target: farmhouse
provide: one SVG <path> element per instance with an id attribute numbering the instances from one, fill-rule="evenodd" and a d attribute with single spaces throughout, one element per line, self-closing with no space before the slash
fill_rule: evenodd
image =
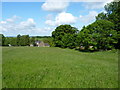
<path id="1" fill-rule="evenodd" d="M 35 41 L 36 46 L 41 47 L 49 47 L 51 46 L 47 43 L 42 42 L 44 41 Z"/>

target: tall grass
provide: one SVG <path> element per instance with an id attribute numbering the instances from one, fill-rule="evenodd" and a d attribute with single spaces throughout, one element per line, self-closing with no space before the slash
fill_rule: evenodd
<path id="1" fill-rule="evenodd" d="M 64 49 L 52 47 L 4 47 L 3 50 L 3 78 L 2 76 L 3 84 L 3 88 L 53 88 L 117 88 L 118 86 L 118 56 L 116 51 L 112 52 L 113 51 L 95 52 L 93 53 L 81 52 L 69 49 Z"/>

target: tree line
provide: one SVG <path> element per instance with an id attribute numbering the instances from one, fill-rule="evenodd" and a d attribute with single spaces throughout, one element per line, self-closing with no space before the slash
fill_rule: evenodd
<path id="1" fill-rule="evenodd" d="M 35 37 L 31 37 L 28 35 L 20 35 L 20 34 L 16 36 L 18 37 L 6 37 L 2 34 L 1 33 L 2 41 L 2 46 L 8 46 L 9 44 L 13 46 L 29 46 L 30 44 L 34 44 L 35 42 Z"/>
<path id="2" fill-rule="evenodd" d="M 61 25 L 56 28 L 55 31 L 52 32 L 53 42 L 54 42 L 54 46 L 58 47 L 67 48 L 73 48 L 81 50 L 91 51 L 102 50 L 110 50 L 114 48 L 119 49 L 120 47 L 119 43 L 120 37 L 120 1 L 118 2 L 114 2 L 108 3 L 108 4 L 104 6 L 106 13 L 103 12 L 98 14 L 98 16 L 96 16 L 96 21 L 91 24 L 87 26 L 84 26 L 80 31 L 76 28 L 71 26 L 72 25 Z"/>
<path id="3" fill-rule="evenodd" d="M 6 37 L 2 34 L 0 34 L 0 45 L 3 46 L 10 46 L 8 45 L 15 46 L 30 46 L 32 44 L 34 46 L 36 46 L 36 43 L 34 42 L 39 41 L 44 41 L 42 42 L 47 43 L 51 46 L 53 46 L 53 44 L 51 36 L 36 36 L 22 35 L 18 34 L 20 35 L 17 35 L 17 37 Z"/>

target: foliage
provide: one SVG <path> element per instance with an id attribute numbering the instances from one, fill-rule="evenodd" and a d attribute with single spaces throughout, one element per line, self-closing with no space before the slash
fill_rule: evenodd
<path id="1" fill-rule="evenodd" d="M 20 37 L 20 42 L 21 46 L 25 46 L 29 45 L 29 35 L 24 35 Z"/>
<path id="2" fill-rule="evenodd" d="M 105 20 L 107 20 L 107 14 L 102 12 L 103 13 L 99 13 L 97 17 L 96 15 L 96 20 L 102 20 L 100 19 Z"/>
<path id="3" fill-rule="evenodd" d="M 103 14 L 100 13 L 96 18 L 97 20 L 104 19 L 105 19 L 114 23 L 115 27 L 114 25 L 114 30 L 116 30 L 117 31 L 118 41 L 120 41 L 120 1 L 114 0 L 113 2 L 109 3 L 106 5 L 104 6 L 106 7 L 104 7 L 107 13 L 101 13 Z M 120 45 L 119 44 L 120 42 L 119 42 L 115 45 L 115 49 L 116 48 L 120 49 Z"/>
<path id="4" fill-rule="evenodd" d="M 5 36 L 2 34 L 0 34 L 0 46 L 3 45 L 4 47 L 5 40 Z"/>
<path id="5" fill-rule="evenodd" d="M 71 48 L 75 47 L 74 40 L 75 40 L 75 36 L 78 31 L 77 28 L 73 27 L 69 25 L 62 25 L 58 26 L 55 30 L 55 31 L 52 32 L 53 41 L 56 47 L 61 47 L 66 48 L 67 47 Z"/>
<path id="6" fill-rule="evenodd" d="M 8 46 L 10 43 L 12 46 L 16 46 L 17 44 L 17 38 L 15 37 L 5 37 L 5 39 L 4 46 Z"/>
<path id="7" fill-rule="evenodd" d="M 36 45 L 35 44 L 35 37 L 30 37 L 29 41 L 30 39 L 30 44 Z"/>
<path id="8" fill-rule="evenodd" d="M 18 35 L 17 36 L 17 45 L 20 46 L 21 45 L 20 42 L 21 38 L 20 40 L 21 36 L 20 34 Z"/>
<path id="9" fill-rule="evenodd" d="M 78 42 L 80 46 L 81 46 L 81 45 L 85 47 L 86 50 L 90 49 L 89 48 L 89 46 L 93 46 L 93 49 L 91 50 L 101 50 L 101 49 L 105 50 L 114 48 L 114 46 L 117 42 L 118 44 L 117 37 L 118 39 L 117 33 L 114 29 L 113 31 L 114 27 L 114 24 L 111 22 L 107 20 L 97 20 L 97 21 L 89 25 L 81 30 L 81 32 L 79 32 L 78 36 L 78 40 L 79 38 L 80 42 Z"/>
<path id="10" fill-rule="evenodd" d="M 113 22 L 115 25 L 115 30 L 118 30 L 116 31 L 120 30 L 120 6 L 119 8 L 120 4 L 120 0 L 119 2 L 115 2 L 107 3 L 109 4 L 105 5 L 105 9 L 107 13 L 106 13 L 109 21 Z"/>
<path id="11" fill-rule="evenodd" d="M 47 37 L 43 38 L 43 40 L 41 40 L 45 43 L 47 43 L 52 47 L 54 47 L 55 46 L 53 40 L 53 38 L 51 37 L 45 38 Z"/>
<path id="12" fill-rule="evenodd" d="M 40 38 L 50 38 L 52 36 L 33 36 L 31 37 Z"/>
<path id="13" fill-rule="evenodd" d="M 22 35 L 17 35 L 17 37 L 4 37 L 3 35 L 2 40 L 3 46 L 8 46 L 9 44 L 13 46 L 26 46 L 30 44 L 30 39 L 29 35 L 24 35 L 20 36 Z"/>

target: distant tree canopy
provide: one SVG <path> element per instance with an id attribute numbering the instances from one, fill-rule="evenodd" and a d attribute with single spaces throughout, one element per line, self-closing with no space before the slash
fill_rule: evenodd
<path id="1" fill-rule="evenodd" d="M 36 46 L 35 41 L 39 40 L 37 41 L 44 41 L 42 42 L 47 43 L 51 45 L 49 46 L 54 46 L 52 42 L 52 38 L 49 36 L 34 36 L 24 35 L 20 35 L 20 34 L 16 36 L 18 37 L 6 37 L 2 34 L 0 34 L 0 45 L 4 46 L 8 46 L 9 44 L 13 46 L 27 46 L 31 45 L 31 44 L 35 46 L 35 44 Z"/>
<path id="2" fill-rule="evenodd" d="M 31 37 L 30 39 L 29 35 L 24 35 L 20 36 L 22 35 L 17 35 L 17 37 L 5 37 L 3 34 L 2 37 L 2 46 L 8 46 L 8 44 L 11 44 L 13 46 L 26 46 L 30 44 Z M 31 42 L 32 44 L 34 41 Z"/>
<path id="3" fill-rule="evenodd" d="M 4 45 L 5 41 L 5 36 L 2 34 L 0 34 L 0 46 Z"/>

